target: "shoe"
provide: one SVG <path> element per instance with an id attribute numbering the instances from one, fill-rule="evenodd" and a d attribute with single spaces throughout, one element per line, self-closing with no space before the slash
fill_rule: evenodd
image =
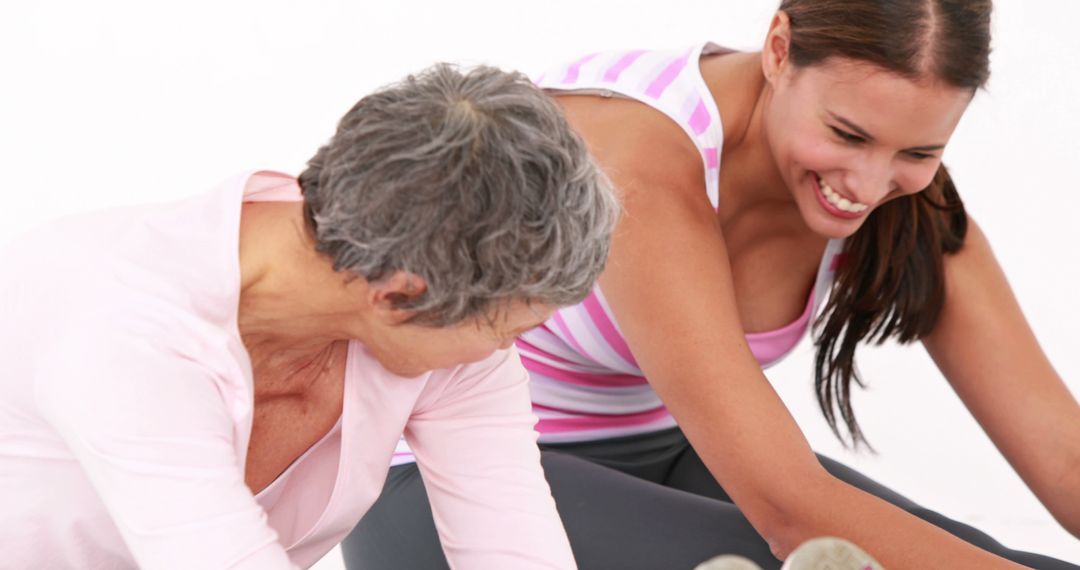
<path id="1" fill-rule="evenodd" d="M 820 537 L 804 542 L 788 556 L 781 570 L 883 570 L 882 566 L 868 554 L 856 545 L 844 539 L 832 537 Z"/>
<path id="2" fill-rule="evenodd" d="M 762 570 L 760 566 L 745 557 L 727 554 L 715 557 L 708 560 L 696 566 L 694 570 Z"/>

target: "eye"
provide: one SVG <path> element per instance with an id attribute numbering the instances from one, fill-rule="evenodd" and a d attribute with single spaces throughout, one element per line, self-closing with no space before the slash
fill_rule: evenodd
<path id="1" fill-rule="evenodd" d="M 934 155 L 920 152 L 908 152 L 907 155 L 911 158 L 918 161 L 933 159 L 938 158 Z"/>
<path id="2" fill-rule="evenodd" d="M 847 143 L 854 144 L 859 144 L 867 141 L 862 137 L 848 132 L 838 128 L 830 126 L 829 127 L 838 138 Z"/>

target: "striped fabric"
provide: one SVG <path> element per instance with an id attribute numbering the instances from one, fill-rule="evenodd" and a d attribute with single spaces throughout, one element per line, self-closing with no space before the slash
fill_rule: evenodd
<path id="1" fill-rule="evenodd" d="M 582 303 L 557 311 L 545 324 L 522 335 L 516 344 L 530 376 L 530 386 L 541 442 L 551 443 L 595 440 L 644 433 L 672 427 L 676 424 L 638 366 L 598 285 Z M 546 72 L 536 82 L 548 92 L 590 93 L 606 97 L 620 96 L 638 100 L 662 112 L 680 126 L 700 151 L 706 182 L 705 192 L 714 208 L 718 207 L 720 155 L 723 133 L 719 113 L 697 65 L 701 56 L 729 51 L 714 44 L 708 43 L 691 48 L 667 51 L 631 50 L 591 54 Z M 775 364 L 788 355 L 804 335 L 831 285 L 843 240 L 831 240 L 819 265 L 816 283 L 801 317 L 777 331 L 745 335 L 750 347 L 763 369 Z M 412 458 L 402 440 L 393 464 L 408 463 Z"/>
<path id="2" fill-rule="evenodd" d="M 524 363 L 530 374 L 534 409 L 539 419 L 540 441 L 548 443 L 583 441 L 638 434 L 675 426 L 675 422 L 648 384 L 610 311 L 599 286 L 580 304 L 559 310 L 542 326 L 523 334 L 517 344 Z M 594 53 L 546 72 L 536 83 L 552 93 L 571 91 L 632 98 L 659 110 L 679 125 L 699 150 L 705 171 L 706 193 L 714 208 L 718 207 L 720 155 L 724 135 L 718 110 L 697 65 L 701 56 L 729 51 L 714 44 L 708 43 L 696 47 L 665 51 L 638 50 Z M 762 367 L 770 367 L 785 357 L 805 334 L 831 283 L 842 241 L 830 242 L 820 265 L 816 284 L 803 313 L 796 321 L 774 332 L 746 335 L 749 346 Z"/>

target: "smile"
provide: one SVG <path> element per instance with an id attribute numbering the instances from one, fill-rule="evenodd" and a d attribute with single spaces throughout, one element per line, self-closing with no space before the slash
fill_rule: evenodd
<path id="1" fill-rule="evenodd" d="M 868 205 L 852 201 L 842 196 L 834 190 L 831 187 L 826 181 L 819 176 L 815 174 L 814 178 L 817 184 L 815 193 L 824 209 L 834 216 L 849 219 L 859 218 L 870 209 Z"/>

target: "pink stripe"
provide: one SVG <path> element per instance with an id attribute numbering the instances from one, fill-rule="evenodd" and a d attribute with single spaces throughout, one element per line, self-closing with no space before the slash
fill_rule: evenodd
<path id="1" fill-rule="evenodd" d="M 637 363 L 623 337 L 619 332 L 596 297 L 594 290 L 583 301 L 584 307 L 602 336 L 614 351 L 627 362 L 637 367 Z"/>
<path id="2" fill-rule="evenodd" d="M 767 340 L 773 338 L 779 337 L 797 330 L 800 332 L 799 337 L 801 337 L 801 332 L 810 318 L 815 297 L 816 286 L 811 288 L 810 294 L 808 300 L 804 309 L 800 316 L 788 324 L 780 328 L 769 331 L 754 333 L 745 333 L 745 338 L 751 341 L 760 340 Z"/>
<path id="3" fill-rule="evenodd" d="M 552 319 L 565 338 L 578 352 L 580 354 L 596 362 L 596 360 L 577 340 L 571 332 L 568 326 L 559 311 L 557 311 L 553 314 Z"/>
<path id="4" fill-rule="evenodd" d="M 576 61 L 569 66 L 566 74 L 562 82 L 563 84 L 574 83 L 578 80 L 580 69 L 583 65 L 599 55 L 598 53 L 593 53 L 582 58 Z"/>
<path id="5" fill-rule="evenodd" d="M 719 158 L 718 149 L 715 147 L 708 147 L 704 149 L 705 155 L 706 165 L 708 169 L 717 169 L 719 165 Z"/>
<path id="6" fill-rule="evenodd" d="M 689 120 L 690 125 L 695 134 L 700 135 L 705 132 L 711 122 L 711 116 L 710 116 L 703 99 L 699 99 L 697 104 Z"/>
<path id="7" fill-rule="evenodd" d="M 687 54 L 671 62 L 653 81 L 644 92 L 649 96 L 655 99 L 660 97 L 666 89 L 682 71 L 686 65 L 691 52 L 687 52 Z"/>
<path id="8" fill-rule="evenodd" d="M 664 406 L 654 410 L 633 414 L 608 416 L 595 414 L 569 418 L 539 418 L 536 428 L 539 433 L 561 433 L 602 429 L 622 428 L 633 427 L 653 423 L 666 418 L 670 415 Z M 544 407 L 534 403 L 534 408 L 544 409 Z"/>
<path id="9" fill-rule="evenodd" d="M 637 50 L 628 52 L 619 59 L 613 66 L 606 70 L 603 76 L 603 80 L 610 82 L 616 82 L 623 71 L 627 69 L 631 65 L 642 55 L 647 52 L 643 50 Z"/>
<path id="10" fill-rule="evenodd" d="M 789 324 L 776 330 L 757 333 L 746 333 L 745 337 L 752 353 L 763 367 L 776 361 L 789 352 L 796 346 L 805 333 L 810 322 L 815 296 L 812 288 L 806 307 L 802 314 Z"/>
<path id="11" fill-rule="evenodd" d="M 647 380 L 640 376 L 617 374 L 593 374 L 563 370 L 533 359 L 522 353 L 520 357 L 523 364 L 528 371 L 540 374 L 558 381 L 576 385 L 607 388 L 640 386 L 647 384 Z"/>
<path id="12" fill-rule="evenodd" d="M 579 364 L 539 348 L 525 340 L 524 338 L 518 337 L 515 343 L 519 350 L 525 351 L 527 353 L 532 353 L 537 354 L 551 360 L 566 364 Z"/>
<path id="13" fill-rule="evenodd" d="M 533 81 L 534 84 L 539 86 L 543 84 L 544 79 L 546 78 L 546 74 L 541 74 L 538 78 Z"/>

